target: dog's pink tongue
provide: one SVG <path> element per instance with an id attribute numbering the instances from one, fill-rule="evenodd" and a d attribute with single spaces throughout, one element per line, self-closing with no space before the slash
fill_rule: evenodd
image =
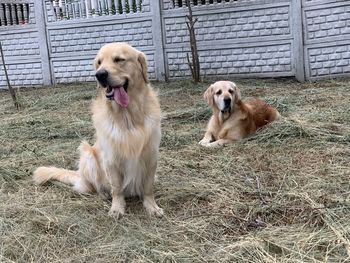
<path id="1" fill-rule="evenodd" d="M 122 87 L 115 88 L 114 91 L 114 100 L 122 107 L 127 107 L 129 103 L 129 98 L 127 93 L 124 88 L 124 87 L 120 86 Z"/>

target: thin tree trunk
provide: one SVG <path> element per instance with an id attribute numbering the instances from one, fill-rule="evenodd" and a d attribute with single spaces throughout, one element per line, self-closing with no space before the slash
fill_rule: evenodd
<path id="1" fill-rule="evenodd" d="M 14 105 L 18 111 L 19 108 L 19 104 L 17 100 L 16 95 L 14 90 L 10 84 L 9 78 L 8 75 L 4 58 L 3 49 L 2 50 L 1 40 L 0 43 L 0 50 L 2 62 L 4 70 L 5 76 L 7 82 L 8 88 L 12 98 Z"/>
<path id="2" fill-rule="evenodd" d="M 188 64 L 190 68 L 193 80 L 196 83 L 200 82 L 200 67 L 198 54 L 197 45 L 194 26 L 195 24 L 198 20 L 197 18 L 193 19 L 192 10 L 190 2 L 190 0 L 186 0 L 186 4 L 190 13 L 187 15 L 186 16 L 188 20 L 186 23 L 190 36 L 190 44 L 192 56 L 192 62 L 190 61 L 189 56 L 187 53 L 187 58 Z"/>

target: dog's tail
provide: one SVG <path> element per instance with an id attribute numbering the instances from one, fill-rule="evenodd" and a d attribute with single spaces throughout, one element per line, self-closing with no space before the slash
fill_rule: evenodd
<path id="1" fill-rule="evenodd" d="M 96 187 L 98 178 L 98 168 L 97 155 L 93 147 L 91 147 L 87 142 L 83 142 L 80 147 L 81 157 L 78 171 L 64 169 L 53 167 L 40 167 L 35 170 L 33 174 L 33 180 L 36 184 L 41 185 L 51 180 L 59 181 L 72 186 L 74 190 L 80 193 L 90 193 L 96 191 Z"/>
<path id="2" fill-rule="evenodd" d="M 89 193 L 94 192 L 94 189 L 90 183 L 84 178 L 79 174 L 79 171 L 68 170 L 54 167 L 38 167 L 34 172 L 33 176 L 33 180 L 36 184 L 41 185 L 51 180 L 59 181 L 72 186 L 74 190 L 80 193 Z"/>
<path id="3" fill-rule="evenodd" d="M 78 171 L 67 170 L 54 167 L 40 167 L 35 170 L 33 175 L 33 179 L 36 184 L 41 185 L 51 180 L 55 180 L 60 181 L 66 184 L 74 186 L 80 179 L 80 175 L 79 177 Z"/>

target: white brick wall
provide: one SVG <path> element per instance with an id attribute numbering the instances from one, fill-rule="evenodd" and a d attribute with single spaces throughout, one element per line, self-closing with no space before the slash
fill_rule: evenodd
<path id="1" fill-rule="evenodd" d="M 350 0 L 240 0 L 193 7 L 193 13 L 199 19 L 195 25 L 202 75 L 261 76 L 265 77 L 302 75 L 311 80 L 332 76 L 350 75 Z M 3 44 L 11 82 L 15 86 L 41 85 L 49 79 L 57 83 L 94 80 L 92 61 L 98 49 L 105 43 L 117 41 L 127 42 L 146 53 L 148 58 L 150 79 L 162 79 L 164 71 L 169 78 L 176 78 L 190 75 L 186 55 L 190 52 L 189 37 L 185 22 L 187 8 L 173 8 L 169 0 L 164 0 L 161 6 L 157 5 L 158 1 L 143 0 L 142 14 L 130 14 L 61 21 L 55 21 L 49 1 L 45 0 L 46 16 L 31 12 L 30 19 L 31 24 L 26 26 L 0 27 L 0 38 Z M 33 7 L 43 0 L 30 0 L 30 10 L 40 10 Z M 2 70 L 0 72 L 0 88 L 6 85 Z M 305 69 L 300 67 L 305 61 Z M 47 49 L 49 54 L 44 54 Z"/>
<path id="2" fill-rule="evenodd" d="M 305 2 L 304 11 L 305 34 L 304 39 L 305 49 L 306 77 L 312 80 L 324 77 L 350 75 L 350 1 L 339 1 L 313 0 Z"/>
<path id="3" fill-rule="evenodd" d="M 126 19 L 115 18 L 112 20 L 103 18 L 97 19 L 95 23 L 86 24 L 85 21 L 61 22 L 59 24 L 55 23 L 48 25 L 48 32 L 51 49 L 53 75 L 57 83 L 80 81 L 94 81 L 93 65 L 92 63 L 96 53 L 105 43 L 114 42 L 127 42 L 136 48 L 143 51 L 148 55 L 149 73 L 151 78 L 156 78 L 154 56 L 154 51 L 150 53 L 150 49 L 154 49 L 152 26 L 152 19 L 148 16 L 141 17 L 133 16 L 131 21 Z"/>
<path id="4" fill-rule="evenodd" d="M 291 49 L 290 44 L 275 45 L 264 47 L 259 46 L 253 47 L 231 48 L 222 49 L 199 50 L 201 70 L 204 75 L 230 75 L 234 74 L 239 75 L 246 75 L 248 74 L 252 76 L 264 75 L 271 76 L 276 75 L 280 76 L 285 75 L 290 75 L 292 71 L 291 60 Z M 167 61 L 169 65 L 169 73 L 170 77 L 182 77 L 191 75 L 188 69 L 186 53 L 190 53 L 190 50 L 184 50 L 180 52 L 171 52 L 167 53 Z"/>
<path id="5" fill-rule="evenodd" d="M 42 69 L 40 58 L 40 52 L 38 42 L 38 34 L 35 25 L 28 25 L 23 28 L 19 26 L 10 27 L 0 30 L 0 38 L 4 52 L 4 56 L 11 85 L 16 86 L 41 85 L 43 80 Z M 0 87 L 6 87 L 7 85 L 4 74 L 2 62 L 1 61 L 0 78 Z"/>
<path id="6" fill-rule="evenodd" d="M 294 75 L 292 52 L 292 40 L 290 20 L 290 4 L 285 1 L 273 5 L 269 3 L 261 4 L 261 0 L 254 3 L 237 6 L 238 2 L 212 5 L 214 7 L 202 6 L 197 6 L 193 9 L 194 15 L 199 19 L 195 25 L 197 44 L 198 46 L 202 75 L 240 75 L 263 76 L 290 76 Z M 166 60 L 169 65 L 169 77 L 181 77 L 190 75 L 186 54 L 191 54 L 189 48 L 189 35 L 185 21 L 186 10 L 182 8 L 164 11 L 165 44 L 166 54 Z"/>

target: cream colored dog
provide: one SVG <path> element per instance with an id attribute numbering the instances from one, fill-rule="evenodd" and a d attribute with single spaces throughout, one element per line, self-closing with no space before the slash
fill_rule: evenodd
<path id="1" fill-rule="evenodd" d="M 207 130 L 203 139 L 198 143 L 207 147 L 215 147 L 230 143 L 244 138 L 256 132 L 257 129 L 279 118 L 279 114 L 277 110 L 260 99 L 254 99 L 246 101 L 241 101 L 241 94 L 239 89 L 234 82 L 227 81 L 218 81 L 211 85 L 204 94 L 204 97 L 213 110 L 213 114 L 207 126 Z"/>
<path id="2" fill-rule="evenodd" d="M 112 43 L 104 46 L 100 49 L 95 59 L 96 76 L 100 90 L 98 98 L 92 103 L 93 122 L 96 132 L 96 143 L 92 146 L 85 142 L 80 145 L 80 159 L 78 171 L 74 171 L 50 167 L 39 167 L 34 173 L 33 179 L 38 184 L 42 184 L 52 179 L 73 185 L 74 190 L 80 193 L 87 193 L 96 192 L 106 199 L 112 197 L 112 204 L 109 214 L 118 217 L 125 213 L 125 196 L 139 196 L 143 198 L 143 204 L 149 215 L 163 216 L 163 210 L 155 203 L 153 188 L 157 164 L 157 157 L 161 137 L 160 120 L 160 106 L 156 95 L 149 83 L 147 72 L 147 62 L 144 54 L 124 43 Z"/>

